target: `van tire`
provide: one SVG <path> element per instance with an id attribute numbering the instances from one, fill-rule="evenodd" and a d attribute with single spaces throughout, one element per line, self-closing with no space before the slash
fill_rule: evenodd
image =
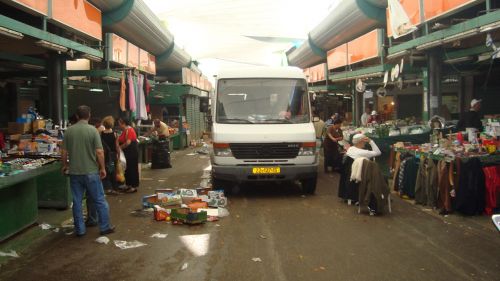
<path id="1" fill-rule="evenodd" d="M 227 195 L 231 194 L 232 190 L 232 186 L 231 182 L 225 180 L 217 179 L 213 177 L 212 178 L 212 188 L 215 190 L 224 190 L 224 194 Z"/>
<path id="2" fill-rule="evenodd" d="M 304 179 L 300 181 L 301 183 L 303 192 L 307 194 L 314 194 L 316 189 L 317 179 L 317 177 L 312 177 L 314 178 L 310 178 Z"/>

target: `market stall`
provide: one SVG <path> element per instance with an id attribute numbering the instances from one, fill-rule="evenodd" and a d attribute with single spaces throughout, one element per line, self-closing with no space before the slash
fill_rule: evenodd
<path id="1" fill-rule="evenodd" d="M 34 223 L 37 218 L 39 205 L 44 206 L 55 206 L 59 208 L 68 207 L 70 202 L 69 187 L 66 179 L 65 181 L 66 185 L 62 183 L 60 169 L 60 164 L 55 158 L 46 158 L 38 159 L 5 157 L 1 167 L 0 178 L 0 218 L 2 227 L 0 229 L 0 242 Z M 48 177 L 52 177 L 50 182 L 45 181 Z M 59 183 L 53 187 L 52 183 Z M 41 197 L 37 196 L 41 193 Z"/>
<path id="2" fill-rule="evenodd" d="M 483 133 L 477 138 L 472 134 L 466 137 L 461 132 L 444 137 L 434 138 L 432 143 L 426 143 L 418 145 L 409 143 L 399 142 L 395 144 L 391 158 L 392 176 L 392 188 L 399 193 L 401 197 L 414 200 L 418 204 L 438 209 L 441 214 L 456 212 L 466 215 L 491 214 L 500 207 L 500 144 L 497 139 L 499 137 Z"/>

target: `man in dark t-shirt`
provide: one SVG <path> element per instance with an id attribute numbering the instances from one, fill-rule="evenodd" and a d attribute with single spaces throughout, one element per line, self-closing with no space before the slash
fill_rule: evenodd
<path id="1" fill-rule="evenodd" d="M 467 128 L 476 128 L 479 132 L 483 131 L 483 126 L 481 121 L 482 117 L 480 113 L 479 113 L 481 106 L 481 100 L 475 99 L 474 98 L 471 102 L 471 107 L 470 111 L 466 112 L 463 116 L 459 121 L 457 125 L 457 128 L 459 131 L 463 131 Z"/>

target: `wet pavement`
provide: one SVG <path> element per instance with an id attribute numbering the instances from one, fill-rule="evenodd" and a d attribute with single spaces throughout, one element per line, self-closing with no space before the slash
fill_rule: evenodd
<path id="1" fill-rule="evenodd" d="M 348 206 L 336 198 L 338 175 L 334 173 L 324 174 L 321 166 L 316 195 L 306 197 L 294 183 L 242 185 L 229 199 L 229 216 L 218 221 L 196 226 L 176 225 L 153 221 L 152 214 L 134 211 L 140 208 L 142 195 L 154 193 L 154 188 L 190 188 L 200 186 L 204 169 L 210 164 L 206 155 L 188 155 L 192 150 L 175 151 L 172 157 L 173 168 L 164 170 L 143 169 L 141 185 L 138 193 L 107 197 L 110 205 L 112 222 L 117 226 L 116 233 L 106 236 L 112 240 L 107 245 L 94 242 L 99 237 L 98 228 L 89 228 L 86 236 L 79 238 L 35 227 L 0 245 L 0 250 L 18 249 L 19 258 L 10 258 L 0 266 L 0 280 L 231 280 L 500 280 L 500 237 L 487 217 L 466 218 L 454 215 L 444 217 L 393 196 L 393 214 L 374 217 L 357 213 L 357 207 Z M 54 224 L 70 218 L 71 212 L 43 210 L 39 219 Z M 114 240 L 139 241 L 148 245 L 136 248 L 122 250 L 113 245 Z M 152 238 L 155 233 L 169 234 L 166 238 Z"/>

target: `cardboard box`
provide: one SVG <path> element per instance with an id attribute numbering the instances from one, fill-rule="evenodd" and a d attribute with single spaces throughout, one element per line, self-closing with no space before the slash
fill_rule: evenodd
<path id="1" fill-rule="evenodd" d="M 188 208 L 180 208 L 178 209 L 172 209 L 171 215 L 171 219 L 174 221 L 179 221 L 183 223 L 190 224 L 199 224 L 203 223 L 207 221 L 207 212 L 203 211 L 196 213 L 197 212 L 193 212 Z"/>
<path id="2" fill-rule="evenodd" d="M 32 124 L 32 128 L 33 132 L 37 132 L 35 131 L 42 129 L 40 130 L 44 130 L 46 129 L 45 127 L 46 123 L 45 120 L 38 119 L 38 120 L 33 121 Z"/>
<path id="3" fill-rule="evenodd" d="M 21 134 L 12 134 L 14 135 L 10 135 L 9 138 L 10 141 L 20 141 L 21 137 Z"/>
<path id="4" fill-rule="evenodd" d="M 8 122 L 8 133 L 12 135 L 17 134 L 22 134 L 31 132 L 31 123 L 22 123 L 12 122 Z"/>
<path id="5" fill-rule="evenodd" d="M 158 193 L 160 194 L 156 194 L 145 196 L 143 197 L 142 202 L 144 208 L 154 208 L 155 205 L 157 205 L 164 208 L 175 208 L 180 207 L 181 203 L 181 196 L 174 193 Z"/>

